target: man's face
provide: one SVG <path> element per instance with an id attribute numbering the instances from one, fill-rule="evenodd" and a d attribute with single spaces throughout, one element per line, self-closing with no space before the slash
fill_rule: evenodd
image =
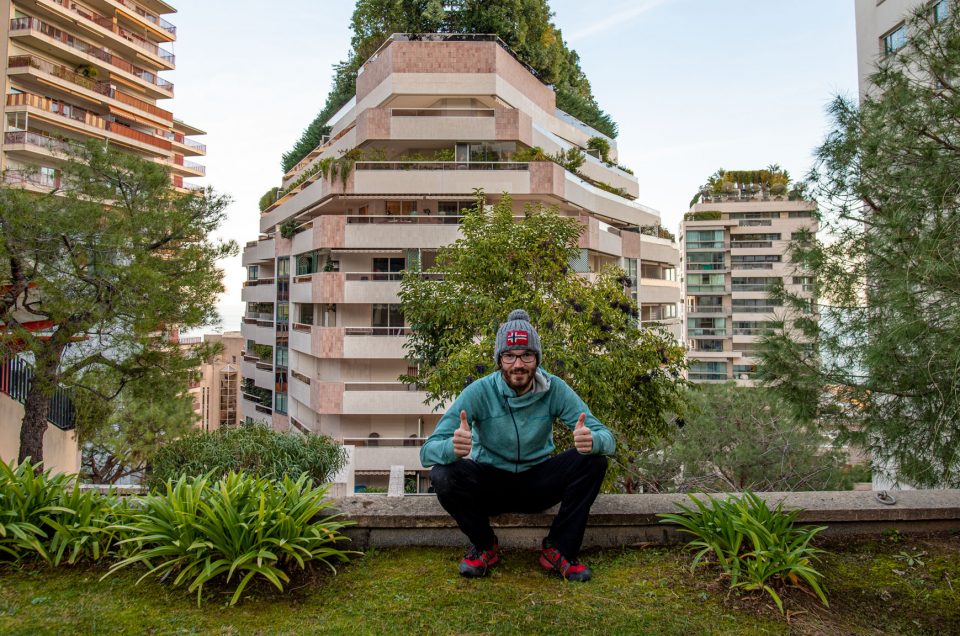
<path id="1" fill-rule="evenodd" d="M 531 389 L 533 385 L 534 373 L 537 366 L 536 356 L 533 352 L 522 349 L 511 349 L 501 353 L 500 362 L 502 375 L 508 386 L 520 395 Z"/>

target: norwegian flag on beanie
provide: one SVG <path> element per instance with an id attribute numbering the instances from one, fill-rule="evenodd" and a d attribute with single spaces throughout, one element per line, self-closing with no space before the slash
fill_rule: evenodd
<path id="1" fill-rule="evenodd" d="M 542 356 L 541 345 L 539 335 L 531 323 L 529 316 L 526 311 L 518 309 L 510 313 L 505 323 L 501 324 L 498 330 L 495 343 L 495 362 L 499 363 L 501 354 L 508 349 L 524 349 L 535 353 L 539 366 Z"/>

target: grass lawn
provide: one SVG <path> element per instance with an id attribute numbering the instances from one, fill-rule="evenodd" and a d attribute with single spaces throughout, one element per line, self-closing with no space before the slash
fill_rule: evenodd
<path id="1" fill-rule="evenodd" d="M 821 563 L 831 604 L 827 609 L 801 590 L 785 590 L 784 599 L 788 615 L 781 615 L 765 595 L 730 593 L 714 571 L 689 572 L 690 556 L 677 548 L 654 547 L 585 553 L 584 559 L 594 570 L 595 580 L 585 584 L 569 584 L 540 572 L 534 551 L 507 551 L 502 565 L 486 580 L 466 580 L 455 574 L 461 551 L 433 548 L 414 548 L 372 551 L 341 569 L 336 577 L 319 572 L 296 581 L 292 591 L 283 595 L 266 586 L 251 587 L 237 607 L 225 608 L 229 592 L 211 589 L 198 610 L 195 596 L 148 579 L 135 586 L 139 572 L 128 571 L 100 582 L 103 568 L 60 568 L 0 566 L 0 634 L 379 634 L 479 634 L 483 633 L 606 634 L 960 634 L 960 538 L 906 539 L 895 536 L 881 540 L 825 545 L 831 551 Z"/>

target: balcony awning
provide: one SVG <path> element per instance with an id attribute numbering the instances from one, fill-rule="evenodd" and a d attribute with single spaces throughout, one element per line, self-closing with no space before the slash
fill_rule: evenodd
<path id="1" fill-rule="evenodd" d="M 109 105 L 109 112 L 114 115 L 140 123 L 154 128 L 158 128 L 158 123 L 154 120 L 149 119 L 126 110 L 118 108 L 112 105 Z"/>

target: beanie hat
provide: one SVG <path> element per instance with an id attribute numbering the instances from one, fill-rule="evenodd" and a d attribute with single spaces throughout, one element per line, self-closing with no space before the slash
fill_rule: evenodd
<path id="1" fill-rule="evenodd" d="M 540 339 L 536 330 L 530 322 L 530 318 L 526 311 L 518 309 L 512 311 L 509 315 L 506 322 L 500 325 L 497 332 L 495 347 L 495 363 L 499 364 L 501 354 L 508 350 L 527 350 L 535 353 L 538 365 L 540 364 L 542 355 Z"/>

